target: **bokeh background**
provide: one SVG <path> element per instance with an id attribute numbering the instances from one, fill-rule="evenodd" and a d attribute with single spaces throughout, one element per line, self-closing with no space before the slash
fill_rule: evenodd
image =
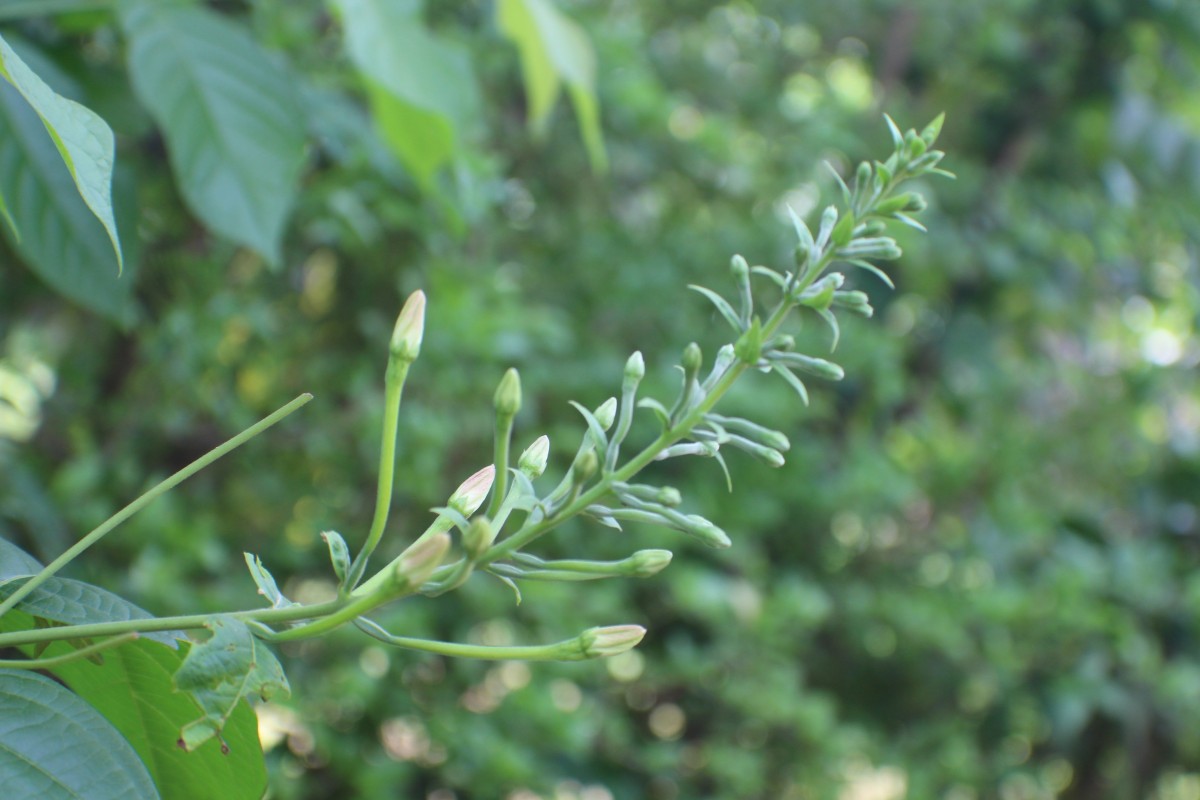
<path id="1" fill-rule="evenodd" d="M 293 122 L 309 148 L 277 264 L 206 229 L 182 198 L 164 140 L 131 88 L 119 28 L 103 4 L 61 3 L 68 13 L 0 19 L 48 82 L 102 114 L 118 135 L 117 201 L 128 262 L 121 312 L 96 313 L 39 281 L 11 236 L 0 252 L 0 533 L 47 561 L 136 494 L 303 390 L 317 396 L 301 413 L 160 500 L 86 556 L 73 575 L 113 588 L 160 615 L 257 605 L 241 551 L 259 552 L 292 598 L 318 597 L 332 586 L 320 530 L 361 542 L 371 516 L 385 344 L 403 296 L 422 287 L 431 301 L 424 350 L 405 391 L 396 514 L 383 550 L 394 554 L 458 482 L 490 460 L 491 392 L 507 366 L 520 369 L 525 390 L 517 446 L 549 433 L 554 471 L 566 467 L 581 427 L 568 399 L 594 406 L 618 390 L 624 357 L 643 350 L 650 384 L 667 394 L 681 347 L 696 339 L 710 355 L 721 342 L 710 308 L 686 283 L 726 290 L 729 255 L 786 268 L 793 243 L 783 204 L 811 217 L 835 195 L 827 170 L 889 153 L 884 111 L 908 128 L 948 113 L 940 144 L 959 180 L 925 184 L 927 236 L 903 228 L 893 293 L 865 272 L 855 279 L 877 308 L 875 319 L 843 321 L 841 384 L 812 386 L 808 409 L 777 381 L 751 378 L 727 405 L 790 434 L 794 447 L 781 470 L 732 455 L 733 494 L 711 461 L 683 461 L 655 471 L 735 539 L 720 553 L 658 532 L 566 525 L 538 553 L 608 558 L 653 545 L 676 550 L 674 565 L 651 581 L 529 587 L 519 607 L 506 587 L 477 578 L 452 596 L 409 601 L 380 617 L 393 631 L 493 643 L 557 640 L 595 624 L 642 623 L 650 632 L 638 651 L 603 663 L 483 664 L 387 650 L 350 631 L 283 650 L 295 697 L 261 710 L 273 797 L 570 800 L 713 798 L 1200 800 L 1200 385 L 1200 272 L 1200 5 L 1182 0 L 844 0 L 838 3 L 558 2 L 593 46 L 606 172 L 562 99 L 539 137 L 529 132 L 518 52 L 499 32 L 492 2 L 429 3 L 427 27 L 465 50 L 476 88 L 452 159 L 429 180 L 416 179 L 374 130 L 356 68 L 342 53 L 342 27 L 320 2 L 209 2 L 207 6 L 279 58 L 305 92 Z M 828 347 L 828 333 L 811 323 L 798 334 L 808 347 Z"/>

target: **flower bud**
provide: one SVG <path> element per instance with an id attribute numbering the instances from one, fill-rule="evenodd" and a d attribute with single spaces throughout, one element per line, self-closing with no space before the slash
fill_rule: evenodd
<path id="1" fill-rule="evenodd" d="M 609 657 L 628 651 L 640 643 L 647 630 L 639 625 L 620 625 L 618 626 L 596 627 L 583 632 L 578 638 L 583 658 Z"/>
<path id="2" fill-rule="evenodd" d="M 865 191 L 871 180 L 872 173 L 870 164 L 865 161 L 860 163 L 857 169 L 855 181 L 857 191 Z"/>
<path id="3" fill-rule="evenodd" d="M 516 369 L 510 368 L 505 373 L 494 394 L 494 406 L 499 416 L 511 418 L 516 415 L 521 406 L 521 389 L 519 375 Z"/>
<path id="4" fill-rule="evenodd" d="M 544 472 L 547 465 L 549 448 L 549 438 L 543 434 L 524 450 L 518 460 L 518 469 L 531 480 L 540 476 Z"/>
<path id="5" fill-rule="evenodd" d="M 701 367 L 703 358 L 701 349 L 697 343 L 692 342 L 684 350 L 681 361 L 681 365 L 689 376 L 693 376 L 698 373 Z"/>
<path id="6" fill-rule="evenodd" d="M 637 551 L 626 560 L 630 570 L 629 574 L 634 577 L 645 578 L 653 576 L 667 567 L 672 559 L 671 551 L 660 549 L 649 549 Z"/>
<path id="7" fill-rule="evenodd" d="M 495 475 L 495 465 L 488 465 L 471 476 L 458 487 L 449 499 L 447 505 L 464 516 L 469 518 L 481 505 L 486 498 L 492 486 Z"/>
<path id="8" fill-rule="evenodd" d="M 593 412 L 594 416 L 604 430 L 607 431 L 612 425 L 615 419 L 617 410 L 617 401 L 615 397 L 610 397 Z"/>
<path id="9" fill-rule="evenodd" d="M 639 382 L 645 376 L 645 366 L 643 357 L 640 351 L 635 351 L 629 358 L 626 363 L 624 370 L 624 378 L 628 381 Z"/>
<path id="10" fill-rule="evenodd" d="M 588 449 L 581 453 L 577 458 L 572 468 L 572 481 L 574 486 L 579 486 L 586 482 L 595 474 L 599 464 L 597 455 L 594 450 Z"/>
<path id="11" fill-rule="evenodd" d="M 483 516 L 473 517 L 463 535 L 463 547 L 470 558 L 475 559 L 482 555 L 491 545 L 495 539 L 497 533 L 490 520 Z"/>
<path id="12" fill-rule="evenodd" d="M 406 301 L 397 319 L 391 339 L 389 349 L 393 357 L 409 362 L 415 361 L 419 354 L 423 338 L 426 298 L 424 293 L 419 290 L 412 293 Z"/>
<path id="13" fill-rule="evenodd" d="M 416 589 L 420 587 L 440 564 L 448 551 L 451 542 L 449 534 L 441 532 L 423 541 L 416 542 L 397 558 L 395 562 L 396 578 L 409 588 Z"/>
<path id="14" fill-rule="evenodd" d="M 737 281 L 742 281 L 749 278 L 749 266 L 744 257 L 739 254 L 732 256 L 730 266 L 732 274 Z"/>
<path id="15" fill-rule="evenodd" d="M 726 548 L 731 545 L 731 541 L 726 533 L 707 519 L 698 515 L 686 515 L 685 519 L 686 523 L 680 528 L 683 532 L 696 538 L 711 547 Z"/>

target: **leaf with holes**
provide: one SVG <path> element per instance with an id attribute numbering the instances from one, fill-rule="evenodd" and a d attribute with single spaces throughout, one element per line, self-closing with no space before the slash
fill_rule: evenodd
<path id="1" fill-rule="evenodd" d="M 192 647 L 174 677 L 176 690 L 190 693 L 205 715 L 185 725 L 181 732 L 181 746 L 190 751 L 214 737 L 219 737 L 242 698 L 256 696 L 265 700 L 281 692 L 286 696 L 290 690 L 281 666 L 268 647 L 255 637 L 246 624 L 234 618 L 217 616 L 210 619 L 205 626 L 213 633 L 209 639 Z"/>
<path id="2" fill-rule="evenodd" d="M 280 239 L 295 197 L 306 150 L 304 122 L 293 78 L 243 28 L 202 7 L 163 3 L 154 0 L 125 0 L 120 5 L 120 19 L 129 43 L 129 70 L 136 94 L 163 131 L 173 171 L 189 208 L 213 231 L 257 252 L 273 264 L 280 262 Z"/>
<path id="3" fill-rule="evenodd" d="M 238 703 L 222 729 L 226 751 L 214 737 L 189 753 L 179 746 L 181 728 L 196 718 L 196 703 L 186 694 L 175 691 L 173 676 L 184 661 L 188 645 L 177 651 L 152 641 L 138 640 L 104 652 L 101 665 L 79 660 L 58 666 L 51 672 L 104 715 L 135 749 L 167 800 L 257 800 L 266 789 L 266 770 L 254 712 L 247 703 Z M 55 655 L 68 650 L 65 644 L 55 643 L 44 655 Z"/>

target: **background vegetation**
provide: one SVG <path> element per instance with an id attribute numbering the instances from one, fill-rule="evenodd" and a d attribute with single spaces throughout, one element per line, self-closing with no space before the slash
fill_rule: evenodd
<path id="1" fill-rule="evenodd" d="M 431 298 L 425 348 L 407 387 L 396 530 L 408 530 L 490 456 L 490 394 L 507 366 L 521 369 L 526 404 L 518 418 L 519 446 L 546 432 L 560 449 L 578 434 L 570 398 L 594 406 L 614 391 L 629 350 L 645 352 L 649 381 L 668 382 L 680 348 L 712 325 L 713 313 L 685 284 L 723 285 L 730 253 L 785 266 L 793 240 L 781 214 L 785 201 L 807 215 L 834 189 L 821 160 L 840 168 L 885 149 L 882 110 L 909 127 L 948 111 L 941 144 L 960 180 L 927 188 L 929 237 L 903 234 L 896 293 L 863 275 L 877 318 L 853 321 L 839 353 L 848 380 L 815 388 L 810 409 L 774 380 L 745 388 L 731 403 L 793 436 L 790 463 L 778 471 L 735 456 L 733 496 L 715 467 L 661 471 L 735 538 L 731 551 L 712 552 L 661 536 L 679 554 L 657 580 L 532 591 L 518 608 L 504 587 L 476 581 L 452 596 L 403 604 L 387 624 L 422 635 L 493 642 L 560 639 L 599 621 L 645 623 L 651 634 L 634 654 L 587 665 L 482 664 L 386 651 L 353 632 L 282 649 L 296 695 L 261 714 L 274 797 L 552 798 L 1200 798 L 1200 547 L 1200 390 L 1197 386 L 1200 213 L 1200 6 L 1188 2 L 872 0 L 826 3 L 560 2 L 595 49 L 595 110 L 585 60 L 554 63 L 569 103 L 523 87 L 520 57 L 493 3 L 258 2 L 210 2 L 202 23 L 222 26 L 210 64 L 242 64 L 272 95 L 276 126 L 229 146 L 242 171 L 205 189 L 187 163 L 188 144 L 239 122 L 183 119 L 167 98 L 180 74 L 133 46 L 138 25 L 156 24 L 136 3 L 47 2 L 64 13 L 28 17 L 28 3 L 0 3 L 4 36 L 55 90 L 97 111 L 117 133 L 116 213 L 126 260 L 122 280 L 48 277 L 28 235 L 0 247 L 0 533 L 45 561 L 143 489 L 302 390 L 318 396 L 298 417 L 153 505 L 87 557 L 75 572 L 163 614 L 254 605 L 240 551 L 263 552 L 293 598 L 326 592 L 324 528 L 360 542 L 370 518 L 384 344 L 403 295 L 421 286 Z M 407 27 L 412 85 L 392 85 L 371 54 L 371 7 L 390 8 Z M 545 552 L 624 555 L 629 546 L 581 524 L 547 541 Z M 8 86 L 1 88 L 0 181 L 16 217 L 10 149 L 23 129 Z M 102 227 L 88 219 L 82 264 L 116 262 Z M 403 138 L 412 130 L 432 131 L 420 147 Z"/>

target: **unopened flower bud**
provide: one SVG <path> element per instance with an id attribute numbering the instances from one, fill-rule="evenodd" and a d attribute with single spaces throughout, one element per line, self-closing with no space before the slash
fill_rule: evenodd
<path id="1" fill-rule="evenodd" d="M 637 551 L 626 560 L 630 569 L 630 576 L 644 578 L 650 577 L 660 572 L 668 566 L 672 559 L 671 551 L 660 549 L 649 549 Z"/>
<path id="2" fill-rule="evenodd" d="M 543 434 L 524 450 L 518 460 L 518 469 L 531 480 L 543 474 L 547 465 L 549 448 L 549 438 Z"/>
<path id="3" fill-rule="evenodd" d="M 441 563 L 450 546 L 450 535 L 443 532 L 413 544 L 395 560 L 396 577 L 409 588 L 418 589 Z"/>
<path id="4" fill-rule="evenodd" d="M 594 416 L 604 430 L 607 431 L 612 425 L 615 419 L 618 405 L 615 397 L 610 397 L 593 412 Z"/>
<path id="5" fill-rule="evenodd" d="M 773 358 L 781 363 L 818 377 L 830 380 L 842 380 L 845 372 L 841 366 L 827 360 L 798 353 L 774 353 Z"/>
<path id="6" fill-rule="evenodd" d="M 643 357 L 640 351 L 635 351 L 629 358 L 626 363 L 624 370 L 624 378 L 629 381 L 641 381 L 645 374 L 645 366 Z"/>
<path id="7" fill-rule="evenodd" d="M 575 462 L 572 468 L 572 481 L 575 486 L 581 485 L 591 478 L 595 473 L 599 465 L 598 458 L 594 450 L 588 449 L 581 453 Z"/>
<path id="8" fill-rule="evenodd" d="M 423 338 L 426 298 L 424 293 L 419 290 L 412 293 L 406 301 L 397 319 L 390 343 L 390 353 L 396 358 L 410 362 L 415 361 L 419 354 Z"/>
<path id="9" fill-rule="evenodd" d="M 510 368 L 505 373 L 494 394 L 494 405 L 498 415 L 511 418 L 516 415 L 521 406 L 521 389 L 519 375 L 516 369 Z"/>
<path id="10" fill-rule="evenodd" d="M 608 657 L 628 651 L 640 643 L 647 630 L 639 625 L 619 625 L 613 626 L 591 628 L 580 635 L 578 639 L 583 657 L 588 658 Z"/>
<path id="11" fill-rule="evenodd" d="M 731 541 L 726 533 L 720 528 L 705 518 L 698 515 L 687 515 L 685 519 L 687 523 L 680 528 L 684 532 L 712 547 L 721 548 L 726 548 L 731 545 Z"/>
<path id="12" fill-rule="evenodd" d="M 872 173 L 870 164 L 865 161 L 859 164 L 856 174 L 856 188 L 861 191 L 865 190 L 871 181 Z"/>
<path id="13" fill-rule="evenodd" d="M 469 518 L 481 505 L 486 498 L 492 486 L 495 475 L 495 465 L 488 465 L 471 476 L 458 487 L 449 499 L 447 505 L 464 516 Z"/>
<path id="14" fill-rule="evenodd" d="M 473 517 L 463 535 L 463 548 L 471 559 L 477 558 L 489 548 L 495 539 L 496 531 L 490 520 L 483 516 Z"/>
<path id="15" fill-rule="evenodd" d="M 701 349 L 697 343 L 692 342 L 684 350 L 681 361 L 681 365 L 688 375 L 694 375 L 699 372 L 701 367 L 703 358 Z"/>
<path id="16" fill-rule="evenodd" d="M 735 279 L 739 282 L 749 277 L 749 265 L 743 256 L 738 254 L 732 257 L 730 267 Z"/>

